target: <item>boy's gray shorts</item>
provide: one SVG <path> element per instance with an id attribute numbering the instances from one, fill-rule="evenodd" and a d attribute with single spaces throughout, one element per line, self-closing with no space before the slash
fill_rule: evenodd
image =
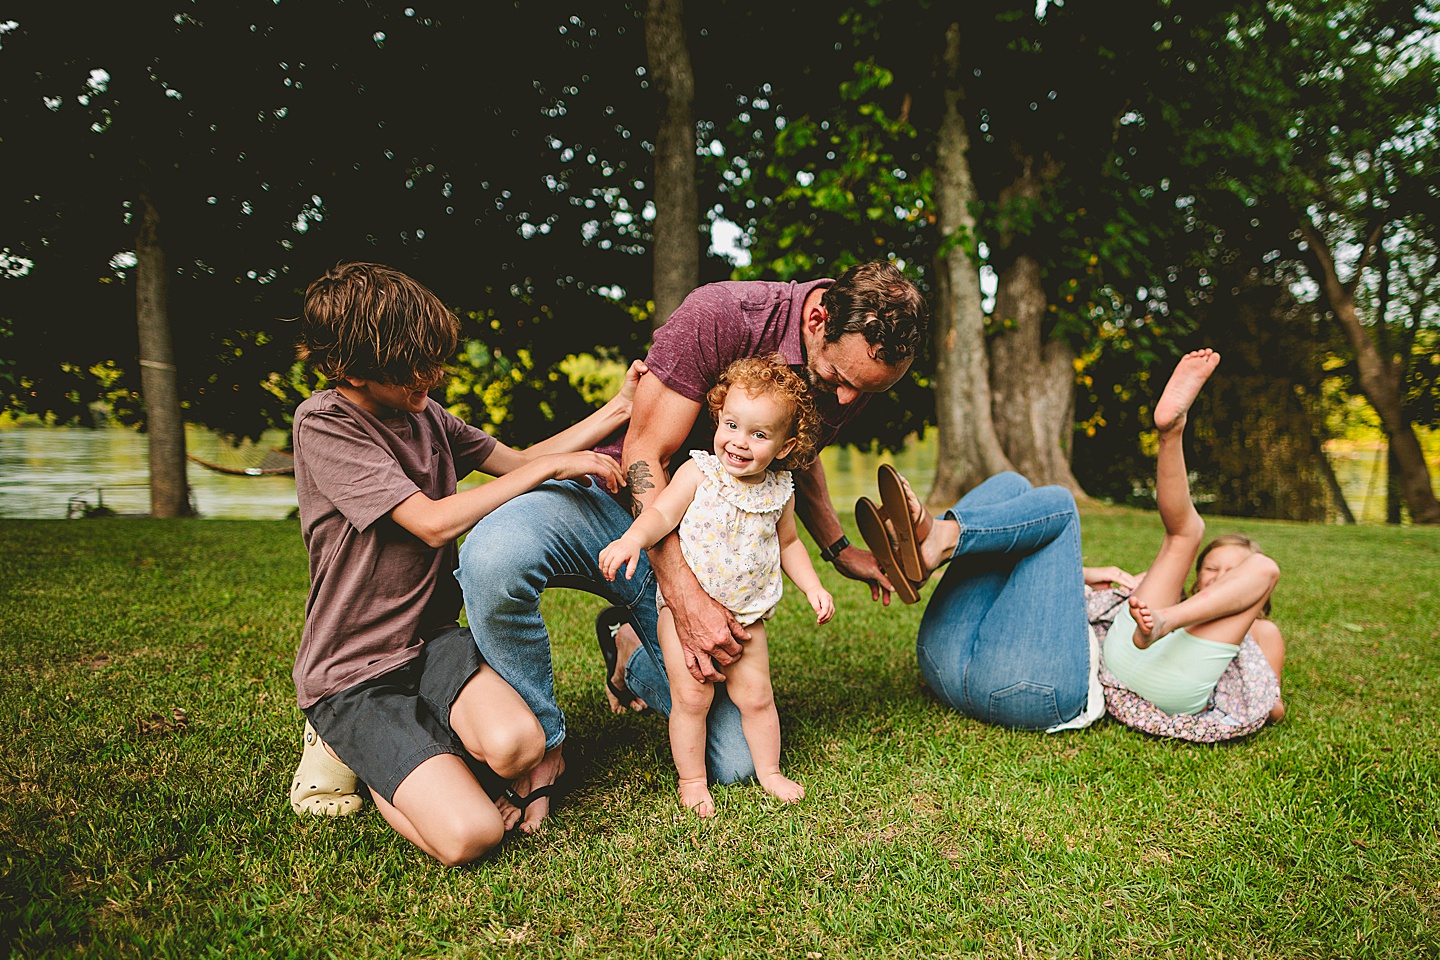
<path id="1" fill-rule="evenodd" d="M 487 767 L 468 754 L 450 725 L 450 709 L 460 691 L 484 663 L 467 626 L 448 629 L 422 645 L 420 654 L 412 661 L 392 671 L 323 698 L 303 711 L 321 737 L 370 789 L 392 804 L 395 790 L 416 767 L 433 756 L 452 753 L 465 761 L 482 785 L 496 792 L 505 786 Z"/>

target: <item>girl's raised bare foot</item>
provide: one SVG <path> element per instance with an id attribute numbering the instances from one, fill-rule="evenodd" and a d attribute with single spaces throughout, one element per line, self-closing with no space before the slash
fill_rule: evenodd
<path id="1" fill-rule="evenodd" d="M 1157 639 L 1166 635 L 1169 631 L 1165 616 L 1161 612 L 1151 610 L 1145 602 L 1137 597 L 1131 596 L 1128 601 L 1131 613 L 1137 625 L 1132 641 L 1137 649 L 1145 649 Z"/>
<path id="2" fill-rule="evenodd" d="M 769 794 L 787 803 L 794 803 L 803 798 L 805 791 L 802 785 L 777 773 L 758 777 L 762 786 Z"/>
<path id="3" fill-rule="evenodd" d="M 1154 422 L 1158 431 L 1165 433 L 1184 427 L 1187 412 L 1207 379 L 1214 372 L 1220 360 L 1220 355 L 1210 348 L 1189 352 L 1180 361 L 1163 390 L 1154 410 Z"/>
<path id="4" fill-rule="evenodd" d="M 682 804 L 702 818 L 709 818 L 715 815 L 715 806 L 705 778 L 700 778 L 695 780 L 683 779 L 679 780 L 679 793 Z"/>

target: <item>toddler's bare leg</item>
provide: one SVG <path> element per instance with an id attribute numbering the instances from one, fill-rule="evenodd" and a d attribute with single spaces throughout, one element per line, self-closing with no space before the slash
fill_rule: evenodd
<path id="1" fill-rule="evenodd" d="M 1137 624 L 1134 640 L 1137 647 L 1143 648 L 1176 627 L 1165 619 L 1163 609 L 1177 603 L 1183 594 L 1185 580 L 1202 544 L 1205 526 L 1191 499 L 1183 450 L 1183 434 L 1188 410 L 1221 358 L 1214 351 L 1207 349 L 1186 354 L 1177 366 L 1156 405 L 1154 418 L 1159 435 L 1157 466 L 1157 506 L 1166 532 L 1156 558 L 1129 601 Z"/>
<path id="2" fill-rule="evenodd" d="M 752 639 L 744 643 L 744 655 L 726 668 L 728 694 L 741 713 L 742 728 L 754 762 L 758 779 L 765 791 L 786 802 L 796 802 L 804 796 L 804 786 L 781 775 L 779 767 L 780 731 L 770 675 L 765 625 L 762 621 L 747 627 Z"/>
<path id="3" fill-rule="evenodd" d="M 679 780 L 679 793 L 682 804 L 702 817 L 712 817 L 715 811 L 713 799 L 708 788 L 706 757 L 707 715 L 713 699 L 713 686 L 696 681 L 685 665 L 684 652 L 679 640 L 672 612 L 666 607 L 659 611 L 657 630 L 671 692 L 672 705 L 669 720 L 669 730 L 672 754 Z"/>

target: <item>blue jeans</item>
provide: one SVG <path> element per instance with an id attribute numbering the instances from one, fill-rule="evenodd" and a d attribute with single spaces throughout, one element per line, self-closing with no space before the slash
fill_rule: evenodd
<path id="1" fill-rule="evenodd" d="M 565 741 L 566 723 L 555 696 L 549 634 L 539 612 L 540 594 L 550 586 L 585 590 L 626 608 L 643 645 L 626 664 L 625 681 L 629 689 L 662 715 L 668 716 L 672 702 L 657 634 L 656 580 L 643 553 L 632 579 L 607 582 L 598 569 L 598 552 L 629 529 L 632 516 L 601 487 L 570 481 L 550 481 L 505 503 L 485 517 L 473 529 L 460 549 L 459 579 L 472 632 L 483 658 L 525 699 L 545 730 L 547 750 Z M 711 778 L 725 784 L 754 777 L 754 764 L 741 728 L 740 713 L 719 685 L 708 718 L 707 760 Z"/>
<path id="2" fill-rule="evenodd" d="M 1016 473 L 1004 473 L 991 477 L 960 500 L 944 517 L 961 523 L 961 539 L 922 617 L 917 642 L 917 657 L 922 674 L 933 692 L 944 702 L 976 720 L 1014 728 L 1042 730 L 1074 718 L 1086 707 L 1089 688 L 1090 649 L 1084 597 L 1079 516 L 1072 494 L 1058 485 L 1036 488 Z"/>

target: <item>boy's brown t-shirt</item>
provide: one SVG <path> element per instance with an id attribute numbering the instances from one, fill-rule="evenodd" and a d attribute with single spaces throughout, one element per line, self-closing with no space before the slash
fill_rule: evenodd
<path id="1" fill-rule="evenodd" d="M 455 543 L 434 549 L 390 519 L 390 510 L 418 491 L 435 500 L 455 494 L 457 480 L 481 466 L 497 442 L 429 400 L 423 413 L 380 420 L 331 389 L 309 397 L 296 409 L 293 428 L 297 497 L 304 541 L 309 555 L 310 584 L 304 630 L 293 673 L 299 707 L 305 708 L 325 697 L 398 668 L 418 655 L 422 643 L 456 622 L 463 598 L 454 574 L 458 559 Z"/>

